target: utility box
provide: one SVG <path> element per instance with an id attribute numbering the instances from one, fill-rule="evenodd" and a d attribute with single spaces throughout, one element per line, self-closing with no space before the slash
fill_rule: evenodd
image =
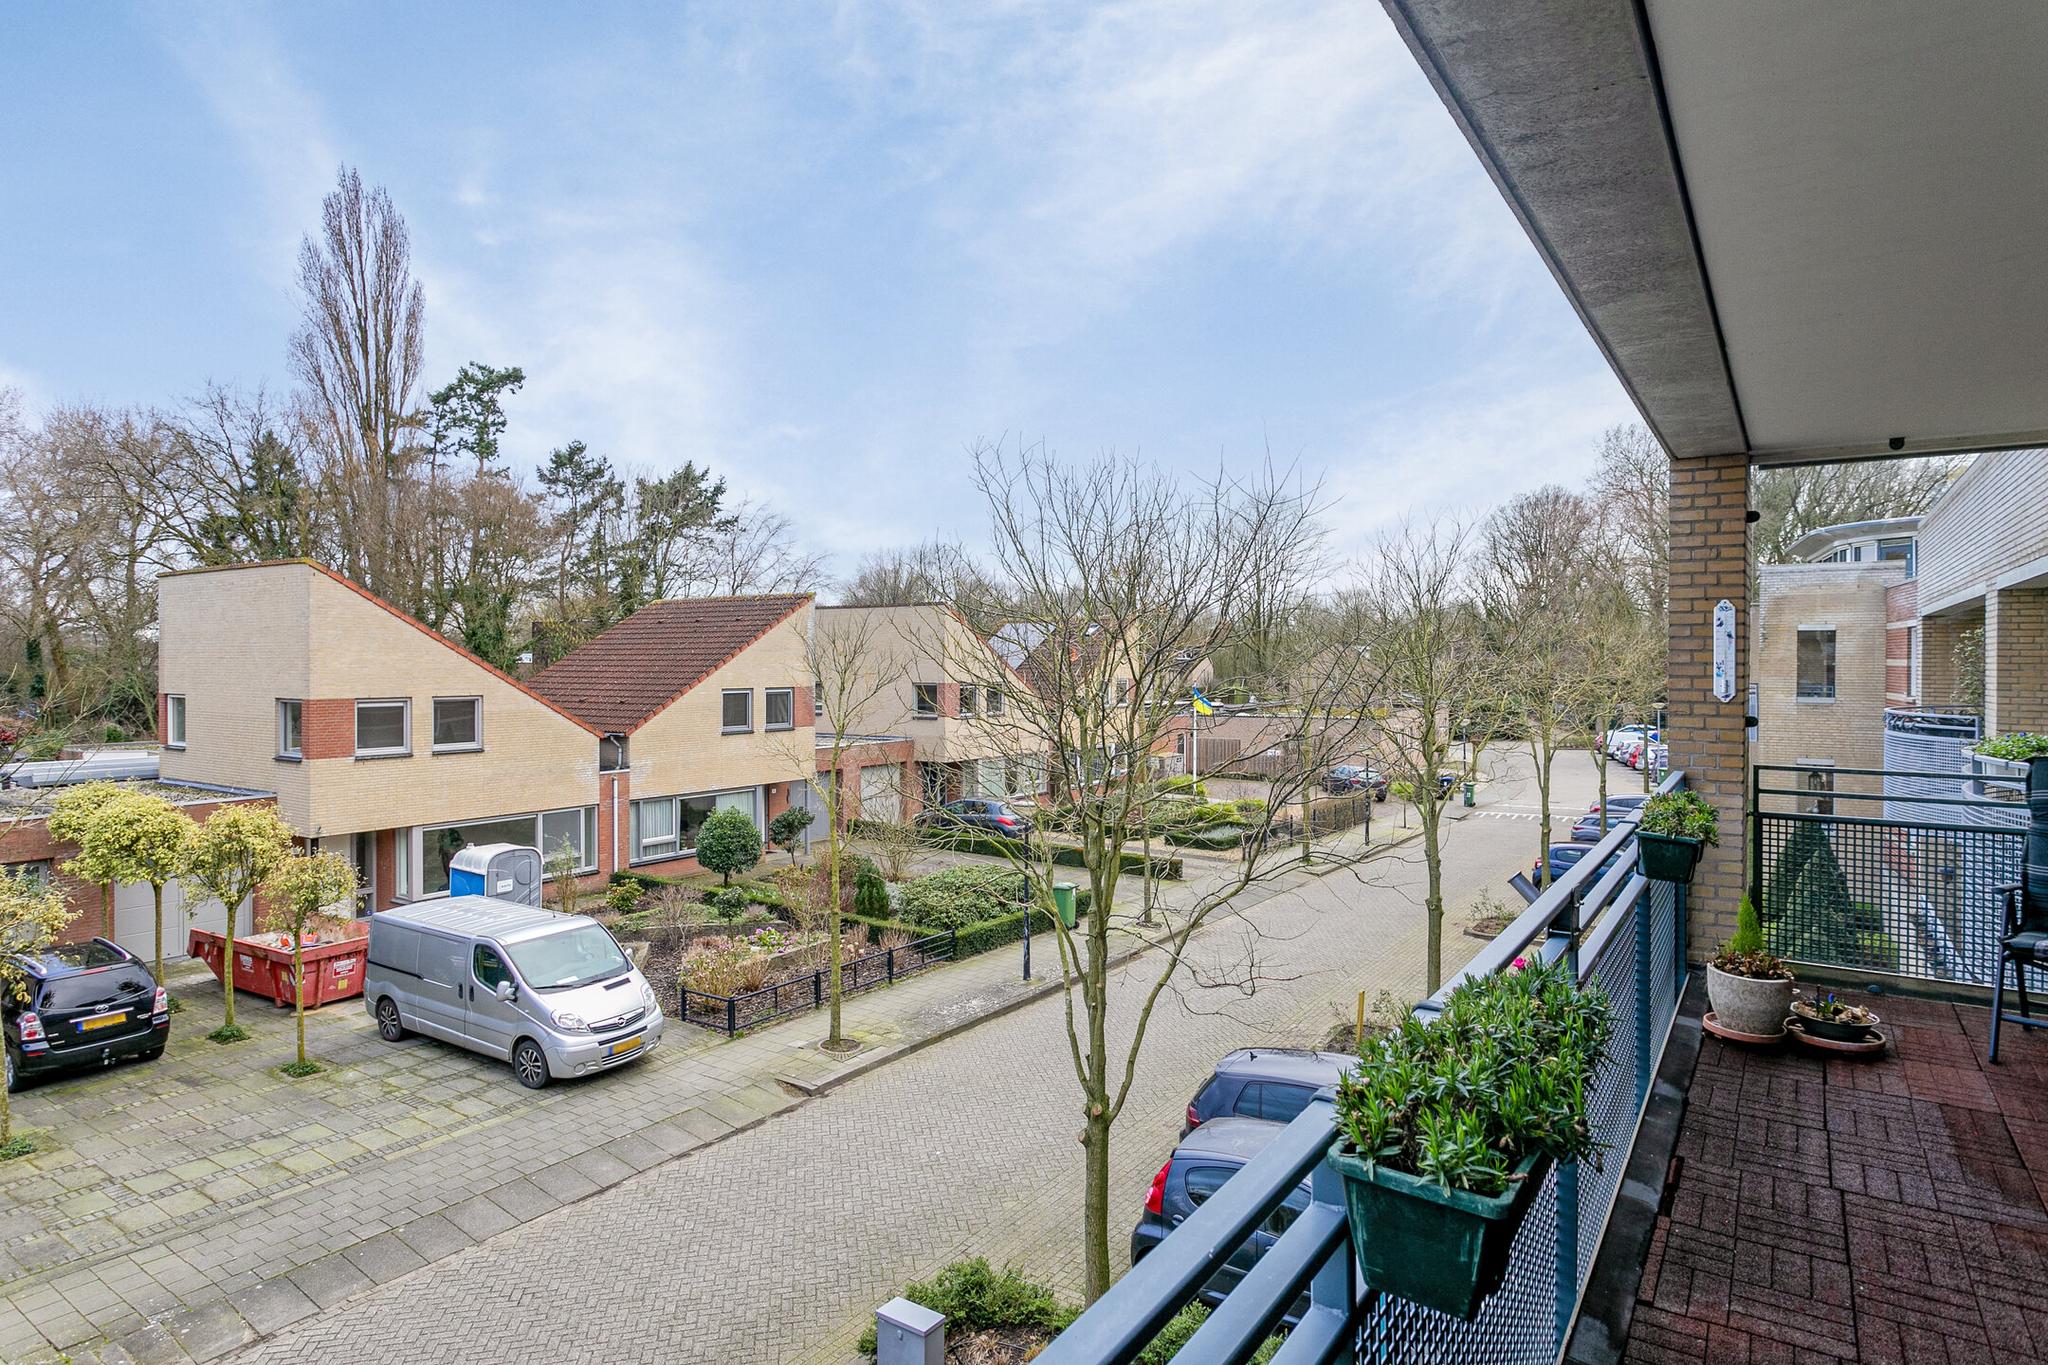
<path id="1" fill-rule="evenodd" d="M 876 1310 L 877 1344 L 876 1365 L 945 1365 L 945 1315 L 899 1296 Z"/>
<path id="2" fill-rule="evenodd" d="M 543 876 L 541 855 L 535 847 L 502 844 L 471 845 L 458 851 L 449 864 L 449 892 L 451 896 L 480 895 L 531 907 L 540 907 Z"/>

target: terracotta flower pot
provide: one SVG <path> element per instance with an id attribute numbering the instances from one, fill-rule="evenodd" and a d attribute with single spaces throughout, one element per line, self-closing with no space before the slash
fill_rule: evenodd
<path id="1" fill-rule="evenodd" d="M 1784 1033 L 1784 1022 L 1790 1010 L 1795 983 L 1788 979 L 1767 979 L 1737 976 L 1723 971 L 1708 963 L 1708 990 L 1710 1003 L 1719 1024 L 1734 1031 L 1759 1036 L 1776 1036 Z"/>

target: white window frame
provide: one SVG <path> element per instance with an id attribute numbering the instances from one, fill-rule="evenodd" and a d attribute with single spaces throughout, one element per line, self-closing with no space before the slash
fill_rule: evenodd
<path id="1" fill-rule="evenodd" d="M 430 742 L 431 752 L 438 754 L 482 751 L 484 747 L 483 726 L 483 709 L 481 696 L 437 696 L 432 699 Z M 435 734 L 438 730 L 438 712 L 443 703 L 466 703 L 470 705 L 474 722 L 475 740 L 468 742 L 444 744 L 435 741 Z"/>
<path id="2" fill-rule="evenodd" d="M 187 743 L 187 699 L 185 694 L 165 694 L 165 731 L 164 748 L 183 750 Z"/>
<path id="3" fill-rule="evenodd" d="M 535 846 L 541 850 L 544 860 L 548 855 L 546 821 L 549 816 L 573 815 L 578 816 L 581 856 L 573 871 L 580 874 L 597 871 L 597 805 L 544 810 L 536 815 Z"/>
<path id="4" fill-rule="evenodd" d="M 411 827 L 401 827 L 394 830 L 393 845 L 393 897 L 395 901 L 410 901 L 416 896 L 411 869 L 415 866 L 415 830 Z"/>
<path id="5" fill-rule="evenodd" d="M 1916 624 L 1908 628 L 1908 660 L 1909 676 L 1908 691 L 1917 704 L 1921 696 L 1922 678 L 1922 628 Z"/>
<path id="6" fill-rule="evenodd" d="M 795 728 L 794 687 L 789 687 L 764 689 L 763 706 L 763 731 L 787 731 Z M 776 723 L 773 718 L 773 702 L 778 696 L 785 699 L 788 719 L 781 723 Z"/>
<path id="7" fill-rule="evenodd" d="M 368 698 L 355 700 L 354 757 L 359 759 L 407 756 L 411 755 L 411 698 Z M 401 707 L 403 718 L 402 740 L 400 746 L 372 749 L 361 748 L 361 712 L 366 707 L 393 707 Z"/>
<path id="8" fill-rule="evenodd" d="M 303 759 L 303 739 L 304 716 L 302 699 L 281 698 L 276 701 L 276 757 L 282 760 L 298 761 Z M 295 710 L 298 724 L 298 743 L 287 745 L 285 719 L 288 709 Z"/>
<path id="9" fill-rule="evenodd" d="M 1840 636 L 1838 628 L 1831 624 L 1799 625 L 1795 630 L 1793 679 L 1795 702 L 1818 703 L 1836 700 L 1839 695 L 1839 652 Z M 1802 688 L 1800 658 L 1802 637 L 1808 633 L 1828 636 L 1828 661 L 1826 667 L 1825 692 L 1808 694 Z"/>
<path id="10" fill-rule="evenodd" d="M 753 733 L 753 689 L 721 689 L 721 719 L 720 733 L 728 735 Z M 726 706 L 728 701 L 735 697 L 744 697 L 746 701 L 746 719 L 744 724 L 736 726 L 728 723 L 726 717 Z"/>
<path id="11" fill-rule="evenodd" d="M 679 797 L 636 798 L 631 804 L 630 817 L 629 861 L 634 864 L 672 860 L 685 855 L 680 848 L 680 822 Z M 670 817 L 670 832 L 657 841 L 654 851 L 649 851 L 650 846 L 642 831 L 642 812 L 657 805 L 666 809 Z"/>

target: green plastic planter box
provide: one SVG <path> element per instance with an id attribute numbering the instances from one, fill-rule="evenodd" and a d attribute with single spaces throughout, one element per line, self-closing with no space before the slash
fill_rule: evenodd
<path id="1" fill-rule="evenodd" d="M 1522 1179 L 1494 1198 L 1439 1186 L 1436 1182 L 1343 1152 L 1341 1143 L 1332 1146 L 1328 1159 L 1345 1181 L 1351 1239 L 1365 1281 L 1373 1288 L 1469 1322 L 1503 1282 L 1515 1234 L 1550 1165 L 1550 1157 L 1538 1154 L 1525 1158 L 1514 1170 Z"/>
<path id="2" fill-rule="evenodd" d="M 1691 883 L 1704 846 L 1700 840 L 1640 831 L 1637 836 L 1638 868 L 1642 875 L 1651 880 L 1683 884 Z"/>

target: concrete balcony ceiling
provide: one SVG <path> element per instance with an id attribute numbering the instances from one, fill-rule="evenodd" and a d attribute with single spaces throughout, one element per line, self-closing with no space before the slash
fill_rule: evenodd
<path id="1" fill-rule="evenodd" d="M 1476 0 L 1382 0 L 1391 17 L 1650 425 L 1675 457 L 1747 452 L 1756 464 L 1904 453 L 1978 450 L 2048 444 L 2048 156 L 2048 7 L 2037 0 L 1711 0 L 1548 0 L 1538 5 Z"/>

